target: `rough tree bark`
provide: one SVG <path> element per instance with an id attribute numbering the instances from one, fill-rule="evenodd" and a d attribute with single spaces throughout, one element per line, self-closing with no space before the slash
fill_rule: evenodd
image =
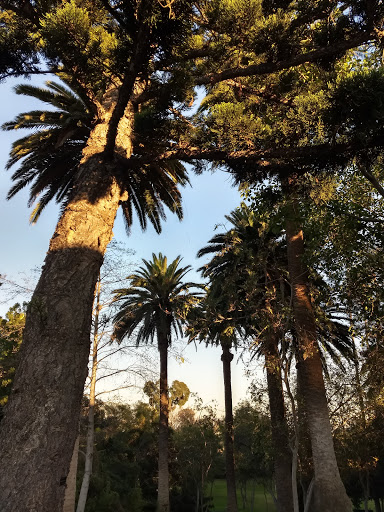
<path id="1" fill-rule="evenodd" d="M 292 290 L 293 306 L 296 333 L 299 347 L 303 356 L 303 364 L 297 369 L 301 371 L 304 385 L 304 400 L 310 433 L 314 468 L 315 480 L 312 510 L 318 512 L 347 512 L 352 511 L 352 504 L 347 495 L 339 473 L 334 449 L 320 355 L 317 343 L 316 326 L 308 284 L 307 270 L 303 261 L 304 249 L 303 233 L 299 220 L 299 214 L 297 204 L 294 199 L 290 197 L 289 202 L 290 209 L 286 221 L 287 250 L 288 254 L 288 266 Z"/>
<path id="2" fill-rule="evenodd" d="M 224 431 L 225 451 L 226 482 L 227 488 L 227 512 L 238 512 L 237 502 L 234 452 L 234 438 L 233 415 L 231 379 L 231 361 L 233 360 L 233 356 L 228 345 L 222 342 L 222 353 L 221 358 L 223 365 L 224 388 L 225 402 L 225 427 Z"/>
<path id="3" fill-rule="evenodd" d="M 50 244 L 41 276 L 29 306 L 18 368 L 11 396 L 5 414 L 0 435 L 0 459 L 7 470 L 0 480 L 0 511 L 5 512 L 58 512 L 62 510 L 69 467 L 77 435 L 78 422 L 89 354 L 92 305 L 97 277 L 107 246 L 111 239 L 114 220 L 122 197 L 121 187 L 113 177 L 111 166 L 114 162 L 106 162 L 100 157 L 106 144 L 109 119 L 117 98 L 109 91 L 104 103 L 104 108 L 84 150 L 77 184 L 72 196 L 60 219 Z M 125 115 L 121 120 L 115 145 L 129 157 L 131 150 L 131 137 L 132 115 Z"/>
<path id="4" fill-rule="evenodd" d="M 170 508 L 169 499 L 169 479 L 168 456 L 168 437 L 169 407 L 168 384 L 168 342 L 169 336 L 165 329 L 158 328 L 158 345 L 160 360 L 160 408 L 159 431 L 159 439 L 158 478 L 158 491 L 157 512 L 169 512 Z"/>

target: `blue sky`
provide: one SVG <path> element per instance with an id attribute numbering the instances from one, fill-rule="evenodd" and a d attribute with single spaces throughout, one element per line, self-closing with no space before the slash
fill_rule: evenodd
<path id="1" fill-rule="evenodd" d="M 162 252 L 171 260 L 180 254 L 183 258 L 183 265 L 190 264 L 195 270 L 203 263 L 195 257 L 197 252 L 215 234 L 215 226 L 220 231 L 227 228 L 224 216 L 240 204 L 240 196 L 229 175 L 222 171 L 217 170 L 214 174 L 208 171 L 197 177 L 191 172 L 190 177 L 192 186 L 183 190 L 184 219 L 180 222 L 172 213 L 168 215 L 161 234 L 157 235 L 150 225 L 144 234 L 140 229 L 138 223 L 134 222 L 131 235 L 127 237 L 121 216 L 117 217 L 114 229 L 115 238 L 135 251 L 134 261 L 140 262 L 141 258 L 150 259 L 152 252 Z M 31 269 L 41 267 L 59 215 L 59 207 L 54 204 L 48 207 L 34 226 L 29 223 L 29 217 L 31 210 L 27 208 L 28 190 L 23 191 L 9 201 L 4 198 L 10 187 L 12 171 L 4 171 L 12 140 L 24 135 L 0 131 L 0 234 L 2 245 L 0 264 L 0 272 L 13 281 L 22 282 L 25 276 L 31 275 Z M 220 354 L 220 349 L 205 349 L 202 345 L 196 353 L 195 347 L 191 346 L 182 350 L 187 362 L 181 364 L 175 361 L 170 361 L 170 380 L 178 379 L 186 382 L 192 391 L 197 392 L 206 402 L 215 398 L 222 407 L 223 400 Z M 32 103 L 30 99 L 15 95 L 12 90 L 12 86 L 24 81 L 20 79 L 0 84 L 0 93 L 2 100 L 2 108 L 0 112 L 0 124 L 10 120 L 18 113 L 42 107 L 40 103 Z M 244 396 L 247 385 L 243 376 L 244 366 L 240 364 L 233 371 L 234 402 L 238 402 Z M 0 315 L 4 315 L 8 308 L 15 300 L 4 302 L 6 298 L 0 287 Z M 199 280 L 198 274 L 194 271 L 190 276 L 190 280 Z M 40 79 L 31 83 L 43 83 L 44 79 Z"/>

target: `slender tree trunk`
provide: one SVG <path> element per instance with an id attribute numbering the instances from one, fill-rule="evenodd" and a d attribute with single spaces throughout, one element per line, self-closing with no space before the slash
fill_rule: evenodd
<path id="1" fill-rule="evenodd" d="M 67 483 L 65 493 L 63 508 L 62 512 L 75 512 L 76 492 L 76 480 L 78 463 L 79 443 L 79 436 L 78 434 L 75 444 L 70 465 L 69 473 L 67 479 Z"/>
<path id="2" fill-rule="evenodd" d="M 76 512 L 84 512 L 89 488 L 90 480 L 92 474 L 94 447 L 94 414 L 96 394 L 95 391 L 98 364 L 99 320 L 99 316 L 101 308 L 100 300 L 101 286 L 101 277 L 99 272 L 97 284 L 94 321 L 93 345 L 92 352 L 92 362 L 88 416 L 87 437 L 84 474 L 77 504 Z"/>
<path id="3" fill-rule="evenodd" d="M 0 511 L 5 512 L 54 512 L 62 510 L 66 483 L 75 442 L 88 361 L 93 298 L 98 274 L 107 246 L 113 236 L 112 229 L 119 203 L 123 199 L 121 188 L 113 176 L 113 163 L 104 163 L 100 156 L 105 146 L 109 120 L 114 104 L 110 94 L 103 117 L 95 127 L 84 150 L 77 184 L 71 198 L 60 219 L 50 245 L 41 276 L 29 306 L 20 357 L 13 388 L 1 427 L 0 440 L 0 459 L 4 470 L 0 480 Z M 131 147 L 131 133 L 127 128 L 132 125 L 132 119 L 122 118 L 122 124 L 126 139 L 120 134 L 119 144 L 125 144 L 127 156 Z"/>
<path id="4" fill-rule="evenodd" d="M 277 512 L 293 512 L 292 476 L 292 453 L 289 446 L 289 431 L 285 413 L 284 398 L 282 386 L 280 359 L 278 349 L 278 339 L 276 333 L 270 331 L 268 340 L 265 347 L 265 364 L 267 375 L 268 392 L 271 422 L 275 474 L 277 499 Z"/>
<path id="5" fill-rule="evenodd" d="M 313 489 L 313 463 L 310 437 L 306 412 L 305 408 L 304 397 L 305 382 L 303 380 L 303 371 L 298 367 L 304 364 L 302 351 L 295 349 L 297 376 L 297 397 L 296 401 L 297 405 L 297 429 L 299 442 L 298 453 L 300 464 L 299 474 L 300 484 L 302 491 L 302 498 L 303 508 L 305 509 L 306 503 L 311 497 L 308 492 L 309 487 L 312 485 Z M 297 342 L 295 338 L 292 343 L 296 347 Z"/>
<path id="6" fill-rule="evenodd" d="M 289 442 L 289 431 L 286 417 L 283 390 L 281 368 L 281 359 L 278 348 L 281 335 L 281 329 L 276 320 L 276 279 L 271 279 L 270 271 L 265 267 L 265 285 L 266 289 L 265 308 L 268 324 L 266 332 L 266 338 L 264 346 L 265 366 L 266 370 L 271 421 L 272 437 L 274 448 L 273 452 L 277 500 L 277 512 L 293 512 L 294 508 L 292 484 L 292 453 Z"/>
<path id="7" fill-rule="evenodd" d="M 293 505 L 293 512 L 299 512 L 299 505 L 297 481 L 298 456 L 300 440 L 300 432 L 295 398 L 292 393 L 289 380 L 289 366 L 285 353 L 284 358 L 280 360 L 284 361 L 283 376 L 287 394 L 290 402 L 291 408 L 294 431 L 294 436 L 290 443 L 290 448 L 292 452 L 292 459 L 291 482 Z"/>
<path id="8" fill-rule="evenodd" d="M 375 510 L 375 512 L 382 512 L 380 501 L 380 499 L 378 498 L 374 498 Z"/>
<path id="9" fill-rule="evenodd" d="M 224 431 L 225 453 L 226 478 L 227 490 L 227 512 L 238 512 L 237 502 L 234 452 L 234 439 L 233 416 L 231 378 L 231 361 L 233 360 L 233 356 L 228 345 L 222 342 L 222 354 L 221 358 L 223 365 L 224 388 L 225 402 L 225 427 Z"/>
<path id="10" fill-rule="evenodd" d="M 304 397 L 308 423 L 310 431 L 315 478 L 314 493 L 314 505 L 313 510 L 317 512 L 348 512 L 352 510 L 352 505 L 341 480 L 335 455 L 325 389 L 322 371 L 322 365 L 316 335 L 316 327 L 307 280 L 307 270 L 303 260 L 304 248 L 303 233 L 297 217 L 298 213 L 297 205 L 290 199 L 291 210 L 286 221 L 288 264 L 292 290 L 294 318 L 299 347 L 303 355 L 303 365 L 298 367 L 302 372 L 304 387 Z"/>
<path id="11" fill-rule="evenodd" d="M 157 512 L 169 512 L 170 508 L 169 499 L 169 479 L 168 456 L 168 432 L 169 408 L 168 385 L 168 334 L 159 330 L 158 333 L 158 344 L 160 359 L 160 410 L 159 433 L 159 448 L 158 471 L 158 493 Z"/>

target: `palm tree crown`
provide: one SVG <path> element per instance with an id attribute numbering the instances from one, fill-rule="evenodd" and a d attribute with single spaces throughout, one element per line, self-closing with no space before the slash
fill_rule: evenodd
<path id="1" fill-rule="evenodd" d="M 46 205 L 54 199 L 65 207 L 78 177 L 78 168 L 82 157 L 82 153 L 93 126 L 93 117 L 92 108 L 87 99 L 80 96 L 69 88 L 59 83 L 48 81 L 45 88 L 28 85 L 19 85 L 15 87 L 15 92 L 41 101 L 49 105 L 54 110 L 36 110 L 19 114 L 13 120 L 3 124 L 2 129 L 7 130 L 30 129 L 32 133 L 14 142 L 6 168 L 19 164 L 17 171 L 11 176 L 14 183 L 7 196 L 8 200 L 26 186 L 30 185 L 29 206 L 37 203 L 31 215 L 31 222 L 36 222 Z M 164 205 L 182 219 L 181 195 L 177 185 L 185 185 L 189 183 L 185 168 L 179 161 L 148 164 L 136 169 L 119 169 L 116 178 L 122 183 L 122 189 L 128 191 L 128 200 L 121 203 L 128 231 L 132 223 L 132 211 L 136 211 L 141 227 L 145 230 L 148 218 L 157 232 L 161 232 L 161 220 L 165 219 Z"/>
<path id="2" fill-rule="evenodd" d="M 183 283 L 183 279 L 191 267 L 179 267 L 181 257 L 179 256 L 168 265 L 166 257 L 159 253 L 159 255 L 152 254 L 152 261 L 143 260 L 144 265 L 135 273 L 129 276 L 131 287 L 115 290 L 116 301 L 122 301 L 121 308 L 114 318 L 116 339 L 121 339 L 126 336 L 130 336 L 138 326 L 137 343 L 152 341 L 159 328 L 166 328 L 169 344 L 172 329 L 177 334 L 182 335 L 182 325 L 190 308 L 199 301 L 198 294 L 189 292 L 190 288 L 198 285 L 189 282 Z"/>

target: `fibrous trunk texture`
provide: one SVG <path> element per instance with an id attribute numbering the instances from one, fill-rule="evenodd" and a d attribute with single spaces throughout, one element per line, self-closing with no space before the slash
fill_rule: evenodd
<path id="1" fill-rule="evenodd" d="M 223 365 L 224 391 L 225 399 L 225 428 L 224 432 L 225 448 L 226 483 L 227 485 L 227 512 L 238 512 L 237 501 L 235 473 L 234 448 L 234 438 L 233 415 L 231 379 L 231 362 L 233 359 L 233 355 L 230 351 L 230 348 L 224 342 L 222 345 L 222 354 L 221 358 Z"/>
<path id="2" fill-rule="evenodd" d="M 166 331 L 158 330 L 158 344 L 160 359 L 160 408 L 159 431 L 159 448 L 158 471 L 158 493 L 157 512 L 169 512 L 170 508 L 169 501 L 169 480 L 168 457 L 168 431 L 169 409 L 168 386 L 168 337 Z"/>
<path id="3" fill-rule="evenodd" d="M 75 189 L 60 219 L 50 245 L 41 276 L 29 306 L 20 357 L 13 388 L 1 427 L 0 440 L 0 458 L 4 471 L 0 480 L 0 511 L 5 512 L 51 512 L 62 511 L 67 478 L 78 429 L 78 423 L 89 354 L 92 306 L 97 278 L 106 248 L 112 237 L 112 228 L 121 197 L 121 188 L 114 178 L 110 167 L 113 163 L 106 164 L 100 156 L 105 146 L 108 121 L 113 104 L 110 104 L 103 120 L 94 128 L 84 152 Z M 130 142 L 130 133 L 126 133 L 126 144 Z"/>
<path id="4" fill-rule="evenodd" d="M 303 356 L 303 364 L 297 369 L 302 372 L 302 378 L 304 385 L 304 399 L 310 433 L 315 477 L 313 505 L 310 509 L 314 512 L 349 512 L 353 509 L 351 502 L 347 495 L 339 473 L 335 455 L 323 376 L 321 359 L 317 342 L 315 321 L 307 279 L 307 273 L 303 259 L 304 249 L 303 234 L 298 217 L 298 209 L 295 203 L 291 202 L 291 210 L 286 222 L 288 265 L 292 290 L 294 318 L 299 348 Z"/>
<path id="5" fill-rule="evenodd" d="M 285 410 L 283 390 L 282 385 L 280 359 L 278 349 L 278 335 L 272 328 L 268 334 L 268 339 L 265 348 L 265 365 L 266 369 L 272 434 L 274 465 L 276 486 L 277 502 L 277 512 L 290 512 L 294 511 L 293 504 L 292 481 L 292 452 L 289 446 L 289 433 Z"/>

